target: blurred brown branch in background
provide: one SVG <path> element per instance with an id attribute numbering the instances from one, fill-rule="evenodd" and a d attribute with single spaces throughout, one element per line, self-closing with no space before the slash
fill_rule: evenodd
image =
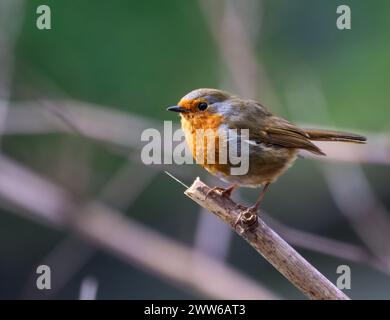
<path id="1" fill-rule="evenodd" d="M 0 2 L 0 64 L 1 68 L 0 77 L 0 139 L 4 132 L 9 108 L 11 93 L 11 86 L 13 78 L 14 66 L 14 52 L 18 35 L 23 22 L 24 8 L 24 0 L 9 0 Z"/>
<path id="2" fill-rule="evenodd" d="M 157 170 L 142 170 L 144 166 L 130 161 L 126 161 L 123 166 L 118 169 L 104 186 L 96 197 L 106 204 L 114 206 L 118 210 L 124 210 L 137 200 L 140 194 L 144 192 L 158 172 Z M 39 294 L 40 298 L 44 293 L 46 297 L 51 297 L 61 291 L 74 275 L 93 257 L 96 252 L 93 246 L 89 245 L 77 238 L 74 234 L 70 234 L 52 249 L 49 254 L 42 259 L 40 263 L 51 266 L 57 271 L 52 275 L 56 285 L 50 290 Z M 32 273 L 28 282 L 27 282 L 23 291 L 23 297 L 29 299 L 37 297 L 36 292 L 31 284 L 35 278 L 35 272 Z M 137 179 L 132 178 L 137 175 Z M 131 185 L 128 181 L 132 181 Z M 126 188 L 122 187 L 126 184 Z"/>
<path id="3" fill-rule="evenodd" d="M 262 221 L 261 217 L 256 217 L 257 221 L 249 228 L 239 234 L 293 284 L 303 293 L 309 298 L 317 300 L 327 299 L 332 300 L 345 300 L 349 299 L 346 295 L 335 286 L 318 271 Z M 221 219 L 225 223 L 235 229 L 235 225 L 237 218 L 243 214 L 247 208 L 240 206 L 229 198 L 218 195 L 214 192 L 208 193 L 211 189 L 197 178 L 194 182 L 185 192 L 185 194 L 200 205 L 206 208 Z"/>
<path id="4" fill-rule="evenodd" d="M 388 245 L 390 241 L 390 215 L 386 207 L 375 194 L 358 161 L 350 163 L 347 167 L 327 162 L 321 169 L 331 195 L 340 212 L 348 219 L 350 225 L 376 259 L 375 265 L 380 265 L 383 270 L 390 270 L 390 249 Z M 320 83 L 307 68 L 301 68 L 297 79 L 291 79 L 294 83 L 288 92 L 288 106 L 293 117 L 297 118 L 303 105 L 310 104 L 314 114 L 319 118 L 325 119 L 328 124 L 333 122 L 328 110 L 328 105 Z M 367 143 L 372 146 L 372 157 L 377 159 L 380 164 L 380 158 L 387 154 L 389 141 L 379 137 L 370 136 Z M 363 151 L 355 146 L 355 150 L 348 150 L 348 145 L 341 144 L 333 144 L 334 154 L 339 156 L 339 160 L 349 156 L 360 158 Z M 378 141 L 382 141 L 382 146 L 378 147 Z"/>
<path id="5" fill-rule="evenodd" d="M 2 205 L 7 205 L 7 209 L 39 222 L 44 223 L 56 228 L 67 229 L 72 233 L 111 253 L 115 254 L 123 261 L 140 266 L 142 270 L 151 272 L 165 279 L 169 279 L 180 286 L 186 287 L 205 296 L 220 299 L 274 299 L 276 296 L 230 267 L 211 258 L 201 254 L 127 218 L 123 217 L 120 213 L 99 202 L 77 203 L 66 191 L 2 155 L 0 155 L 0 197 Z"/>
<path id="6" fill-rule="evenodd" d="M 340 211 L 348 220 L 355 233 L 359 236 L 365 245 L 382 263 L 388 270 L 390 267 L 390 215 L 386 208 L 376 196 L 360 167 L 356 165 L 351 165 L 347 168 L 338 167 L 335 165 L 326 165 L 322 170 L 332 196 L 336 205 Z"/>
<path id="7" fill-rule="evenodd" d="M 232 86 L 239 95 L 250 98 L 257 98 L 260 96 L 271 104 L 274 108 L 278 108 L 280 104 L 275 91 L 268 80 L 265 69 L 260 62 L 254 49 L 256 42 L 260 37 L 260 31 L 262 23 L 262 1 L 242 1 L 238 2 L 217 0 L 215 1 L 199 0 L 199 5 L 206 20 L 210 33 L 213 37 L 225 66 L 228 75 L 224 75 L 231 78 Z"/>
<path id="8" fill-rule="evenodd" d="M 94 199 L 81 200 L 76 192 L 74 198 L 70 191 L 39 176 L 26 167 L 0 154 L 0 205 L 29 219 L 68 231 L 68 237 L 47 256 L 45 261 L 66 261 L 62 269 L 57 269 L 63 278 L 51 292 L 64 286 L 72 275 L 91 257 L 94 251 L 87 243 L 114 254 L 127 263 L 137 266 L 178 286 L 210 298 L 231 299 L 251 298 L 264 299 L 274 299 L 278 297 L 252 279 L 247 277 L 225 263 L 198 252 L 126 217 L 121 212 L 144 191 L 155 176 L 160 172 L 161 166 L 145 167 L 141 165 L 138 152 L 142 146 L 140 139 L 141 132 L 147 128 L 162 129 L 162 122 L 128 112 L 116 111 L 112 108 L 78 101 L 46 99 L 47 91 L 40 95 L 41 99 L 15 102 L 11 101 L 14 72 L 14 47 L 17 42 L 17 31 L 23 21 L 22 14 L 23 1 L 10 0 L 0 4 L 0 63 L 2 70 L 0 77 L 0 139 L 4 135 L 27 135 L 53 133 L 75 134 L 100 144 L 109 151 L 127 158 L 126 163 L 102 189 Z M 349 170 L 338 169 L 327 163 L 323 172 L 336 204 L 369 249 L 320 236 L 286 226 L 268 216 L 264 216 L 264 220 L 290 243 L 297 246 L 366 265 L 388 273 L 390 269 L 390 254 L 387 246 L 390 230 L 387 210 L 373 192 L 360 167 L 355 166 Z M 282 106 L 255 48 L 260 33 L 253 34 L 253 26 L 260 29 L 262 17 L 258 15 L 253 6 L 262 11 L 262 1 L 228 2 L 200 0 L 200 5 L 225 65 L 222 84 L 243 96 L 255 98 L 261 96 L 274 110 Z M 319 160 L 390 165 L 390 135 L 380 133 L 367 133 L 369 144 L 362 146 L 321 143 L 321 148 L 329 155 Z M 180 166 L 171 169 L 182 177 L 191 177 L 191 171 Z M 138 180 L 130 182 L 135 170 Z M 364 205 L 353 202 L 357 197 Z M 31 292 L 25 291 L 27 298 Z M 231 242 L 227 242 L 227 251 Z"/>
<path id="9" fill-rule="evenodd" d="M 4 130 L 5 135 L 56 133 L 67 133 L 80 134 L 95 141 L 102 142 L 109 146 L 123 148 L 121 154 L 125 155 L 130 150 L 142 148 L 141 133 L 148 128 L 154 128 L 158 130 L 163 127 L 161 122 L 128 112 L 122 112 L 105 107 L 79 101 L 63 100 L 38 100 L 13 103 L 8 115 Z M 323 161 L 343 161 L 390 165 L 390 135 L 385 133 L 369 133 L 365 133 L 370 143 L 363 145 L 344 144 L 340 145 L 328 143 L 318 143 L 327 155 L 326 157 L 319 157 L 308 154 L 307 157 Z M 176 126 L 174 130 L 180 128 Z"/>
<path id="10" fill-rule="evenodd" d="M 9 114 L 6 129 L 9 134 L 26 134 L 50 132 L 72 132 L 97 141 L 103 141 L 108 144 L 136 150 L 142 147 L 138 138 L 143 129 L 151 127 L 158 128 L 163 126 L 156 121 L 128 113 L 110 110 L 106 108 L 80 102 L 44 100 L 45 108 L 40 107 L 40 101 L 15 104 Z M 384 272 L 388 273 L 390 269 L 377 259 L 373 258 L 368 251 L 363 248 L 334 240 L 321 237 L 322 241 L 310 241 L 314 239 L 319 240 L 319 236 L 284 226 L 280 232 L 287 237 L 290 242 L 300 247 L 371 266 Z M 333 155 L 338 156 L 344 152 L 351 161 L 355 161 L 354 157 L 355 153 L 347 149 L 356 146 L 343 144 L 342 151 Z M 172 170 L 182 178 L 192 176 L 180 166 L 175 166 Z M 53 109 L 48 107 L 51 103 L 55 105 L 56 113 L 52 114 L 46 111 Z M 332 157 L 332 153 L 318 159 L 325 160 Z M 152 171 L 161 170 L 161 166 L 152 166 Z M 129 157 L 128 151 L 123 150 L 122 154 Z M 116 189 L 123 190 L 124 182 Z M 57 116 L 59 111 L 65 114 L 59 118 Z M 369 146 L 373 148 L 370 144 L 360 147 L 365 149 Z M 277 231 L 281 224 L 275 222 Z M 130 156 L 134 160 L 139 161 L 138 157 Z M 118 199 L 114 199 L 110 202 L 115 204 Z M 390 162 L 390 147 L 388 161 Z M 338 246 L 332 246 L 336 241 Z M 378 141 L 380 136 L 385 137 L 384 135 L 378 135 Z M 378 149 L 385 147 L 379 145 Z M 367 155 L 373 155 L 369 151 Z M 130 190 L 126 196 L 130 196 Z M 65 124 L 63 118 L 67 119 Z M 380 160 L 385 161 L 386 157 Z M 125 176 L 122 174 L 117 177 Z M 382 156 L 386 155 L 382 152 Z"/>
<path id="11" fill-rule="evenodd" d="M 289 243 L 297 247 L 328 255 L 344 260 L 346 260 L 360 264 L 369 266 L 382 272 L 389 274 L 390 270 L 387 264 L 381 259 L 372 254 L 369 250 L 363 247 L 356 245 L 318 235 L 302 230 L 295 229 L 280 222 L 271 217 L 270 214 L 261 213 L 265 222 L 279 234 Z"/>
<path id="12" fill-rule="evenodd" d="M 169 279 L 176 285 L 212 298 L 231 299 L 249 298 L 272 299 L 277 297 L 262 286 L 227 265 L 176 242 L 153 230 L 122 216 L 121 210 L 141 193 L 154 176 L 160 172 L 161 166 L 144 167 L 140 165 L 139 149 L 143 146 L 139 136 L 145 128 L 162 129 L 162 122 L 128 112 L 117 111 L 112 108 L 79 101 L 46 99 L 47 92 L 43 89 L 37 100 L 10 102 L 13 71 L 13 49 L 17 34 L 7 34 L 6 42 L 0 27 L 0 64 L 4 69 L 0 76 L 0 135 L 27 135 L 53 133 L 75 134 L 101 145 L 109 151 L 129 159 L 124 166 L 105 186 L 95 200 L 80 201 L 72 197 L 69 191 L 50 182 L 4 156 L 0 156 L 0 198 L 9 211 L 21 214 L 30 219 L 69 231 L 69 236 L 44 260 L 51 261 L 64 259 L 68 262 L 62 270 L 62 278 L 55 290 L 65 285 L 69 278 L 91 257 L 94 249 L 80 243 L 79 238 L 84 238 L 93 245 L 115 254 L 127 263 L 136 265 L 164 279 Z M 377 199 L 362 171 L 358 166 L 346 171 L 335 169 L 331 163 L 323 171 L 332 196 L 336 204 L 369 249 L 292 228 L 264 215 L 264 220 L 290 243 L 299 247 L 367 265 L 387 273 L 390 269 L 390 255 L 387 245 L 390 232 L 388 213 L 384 205 Z M 254 38 L 250 25 L 260 28 L 261 20 L 251 6 L 258 6 L 261 12 L 262 1 L 228 2 L 200 0 L 201 8 L 218 48 L 227 71 L 221 77 L 224 85 L 243 96 L 256 98 L 260 96 L 274 111 L 282 105 L 255 49 L 258 34 Z M 390 135 L 386 133 L 366 133 L 369 143 L 364 146 L 324 143 L 318 143 L 328 157 L 307 156 L 327 162 L 340 161 L 360 163 L 390 165 Z M 171 169 L 182 178 L 191 176 L 192 171 L 179 165 Z M 132 170 L 136 170 L 139 183 L 129 184 Z M 23 1 L 7 1 L 8 6 L 17 8 Z M 0 11 L 0 17 L 7 15 L 16 21 L 8 9 Z M 225 242 L 225 254 L 229 251 L 230 242 Z M 199 242 L 206 237 L 204 233 L 199 235 Z M 357 206 L 356 198 L 365 203 Z M 226 238 L 230 239 L 231 234 L 229 229 Z M 31 292 L 26 291 L 26 297 L 30 296 Z"/>

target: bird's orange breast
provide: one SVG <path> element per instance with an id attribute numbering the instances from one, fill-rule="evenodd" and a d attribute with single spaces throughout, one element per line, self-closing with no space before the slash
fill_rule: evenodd
<path id="1" fill-rule="evenodd" d="M 212 173 L 221 173 L 228 174 L 230 167 L 226 164 L 220 164 L 219 147 L 221 138 L 218 130 L 223 123 L 223 116 L 215 113 L 211 113 L 207 112 L 193 113 L 182 115 L 181 123 L 186 139 L 188 145 L 196 162 L 204 167 Z M 214 155 L 213 160 L 207 155 L 213 153 Z"/>

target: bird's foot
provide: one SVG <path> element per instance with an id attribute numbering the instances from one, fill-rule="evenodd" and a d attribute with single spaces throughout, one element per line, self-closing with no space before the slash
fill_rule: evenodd
<path id="1" fill-rule="evenodd" d="M 218 192 L 221 196 L 228 198 L 230 198 L 232 193 L 236 186 L 234 185 L 228 187 L 227 188 L 219 187 L 217 187 L 219 186 L 211 188 L 206 194 L 205 199 L 206 200 L 210 194 L 214 192 Z"/>
<path id="2" fill-rule="evenodd" d="M 271 182 L 266 182 L 263 188 L 263 189 L 260 194 L 259 197 L 254 205 L 246 209 L 240 213 L 235 222 L 234 226 L 235 230 L 237 226 L 240 225 L 241 229 L 241 233 L 243 233 L 255 227 L 258 223 L 257 214 L 258 211 L 263 198 L 264 198 L 265 193 L 269 187 L 270 183 Z"/>
<path id="3" fill-rule="evenodd" d="M 238 216 L 234 224 L 234 229 L 236 229 L 238 225 L 241 228 L 240 233 L 244 233 L 248 231 L 256 226 L 258 221 L 257 218 L 258 206 L 254 205 L 241 212 Z"/>

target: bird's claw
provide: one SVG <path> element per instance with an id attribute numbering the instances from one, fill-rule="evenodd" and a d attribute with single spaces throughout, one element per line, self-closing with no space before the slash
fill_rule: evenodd
<path id="1" fill-rule="evenodd" d="M 234 188 L 232 187 L 225 188 L 216 186 L 218 187 L 216 187 L 211 188 L 206 194 L 205 199 L 206 200 L 211 193 L 215 192 L 219 192 L 220 195 L 227 198 L 230 198 L 232 192 Z"/>
<path id="2" fill-rule="evenodd" d="M 234 229 L 236 229 L 238 225 L 241 228 L 240 233 L 244 233 L 248 231 L 256 226 L 258 221 L 257 216 L 258 207 L 256 206 L 252 206 L 241 212 L 238 216 L 234 224 Z"/>

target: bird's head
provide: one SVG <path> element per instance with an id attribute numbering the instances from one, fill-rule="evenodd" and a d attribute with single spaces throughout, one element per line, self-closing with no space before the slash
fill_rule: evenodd
<path id="1" fill-rule="evenodd" d="M 194 90 L 185 95 L 175 106 L 168 107 L 166 110 L 180 113 L 183 117 L 188 118 L 193 118 L 197 116 L 202 116 L 213 114 L 223 114 L 223 108 L 226 108 L 228 101 L 233 97 L 229 93 L 216 89 L 203 88 Z"/>

